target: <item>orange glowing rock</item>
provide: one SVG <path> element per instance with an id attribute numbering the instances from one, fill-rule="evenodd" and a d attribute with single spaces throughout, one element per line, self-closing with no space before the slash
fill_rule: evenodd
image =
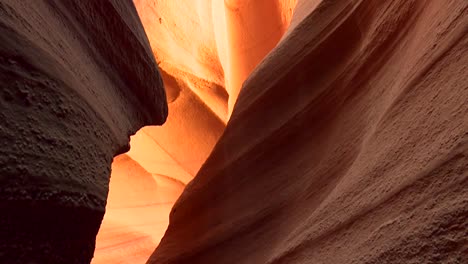
<path id="1" fill-rule="evenodd" d="M 110 182 L 107 209 L 100 231 L 97 237 L 97 246 L 93 263 L 119 263 L 123 260 L 127 263 L 144 263 L 154 247 L 158 244 L 167 227 L 167 217 L 174 203 L 182 191 L 185 185 L 181 182 L 163 175 L 149 173 L 127 155 L 123 154 L 115 158 L 112 167 L 112 176 Z"/>
<path id="2" fill-rule="evenodd" d="M 183 188 L 196 174 L 209 155 L 224 129 L 243 82 L 254 68 L 276 44 L 288 27 L 295 4 L 294 0 L 284 1 L 280 0 L 220 1 L 216 0 L 178 1 L 135 0 L 134 2 L 150 42 L 155 57 L 161 70 L 166 90 L 169 108 L 169 116 L 163 127 L 144 127 L 131 140 L 131 148 L 124 158 L 116 158 L 113 167 L 107 210 L 97 241 L 94 263 L 112 263 L 127 256 L 131 263 L 143 263 L 141 259 L 148 258 L 166 230 L 169 210 Z M 159 175 L 165 179 L 171 179 L 178 188 L 163 189 L 154 187 L 151 191 L 158 195 L 168 195 L 175 198 L 170 200 L 164 210 L 160 207 L 146 206 L 155 197 L 144 196 L 146 191 L 135 192 L 131 195 L 140 196 L 141 201 L 128 202 L 128 206 L 123 206 L 124 197 L 137 186 L 141 184 L 151 186 L 148 182 L 144 184 L 139 181 L 148 180 L 149 175 Z M 145 218 L 146 227 L 138 228 Z M 129 169 L 131 162 L 137 169 Z M 122 180 L 125 176 L 129 179 L 125 184 Z M 138 210 L 130 209 L 138 205 Z M 123 161 L 127 169 L 123 169 Z"/>
<path id="3" fill-rule="evenodd" d="M 227 29 L 227 66 L 225 70 L 227 80 L 226 85 L 229 95 L 229 115 L 232 111 L 244 81 L 255 67 L 264 57 L 277 43 L 285 31 L 289 23 L 293 2 L 291 1 L 291 6 L 281 5 L 282 1 L 260 0 L 225 0 L 225 18 Z"/>

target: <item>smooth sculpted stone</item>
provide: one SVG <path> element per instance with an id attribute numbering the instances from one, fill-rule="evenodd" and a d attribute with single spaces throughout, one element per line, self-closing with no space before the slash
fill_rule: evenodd
<path id="1" fill-rule="evenodd" d="M 89 263 L 93 255 L 95 240 L 105 209 L 111 164 L 114 156 L 128 150 L 129 136 L 145 125 L 160 125 L 166 120 L 167 106 L 163 84 L 145 34 L 132 1 L 105 0 L 55 1 L 32 1 L 0 0 L 0 263 Z"/>
<path id="2" fill-rule="evenodd" d="M 249 73 L 274 46 L 285 31 L 290 21 L 295 0 L 253 0 L 235 1 L 213 0 L 180 1 L 168 0 L 134 0 L 162 75 L 167 93 L 168 105 L 170 114 L 164 126 L 142 128 L 131 140 L 131 148 L 125 159 L 115 159 L 113 163 L 110 190 L 105 216 L 96 240 L 96 249 L 93 264 L 122 263 L 138 264 L 146 262 L 167 228 L 169 211 L 185 185 L 192 180 L 211 152 L 217 141 L 222 134 L 228 119 L 228 101 L 235 102 L 242 83 Z"/>

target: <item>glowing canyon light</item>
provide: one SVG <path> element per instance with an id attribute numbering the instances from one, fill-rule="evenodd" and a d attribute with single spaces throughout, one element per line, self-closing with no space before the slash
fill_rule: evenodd
<path id="1" fill-rule="evenodd" d="M 186 185 L 196 174 L 221 135 L 233 108 L 244 81 L 256 66 L 277 43 L 288 27 L 296 0 L 213 0 L 180 1 L 166 0 L 135 0 L 134 2 L 160 68 L 167 92 L 169 107 L 169 118 L 162 127 L 145 127 L 131 138 L 131 151 L 115 158 L 113 164 L 106 213 L 97 238 L 94 264 L 107 263 L 145 263 L 160 241 L 167 227 L 169 212 Z"/>

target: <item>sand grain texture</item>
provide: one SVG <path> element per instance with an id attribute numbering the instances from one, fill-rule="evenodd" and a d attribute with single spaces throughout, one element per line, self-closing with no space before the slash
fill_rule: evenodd
<path id="1" fill-rule="evenodd" d="M 105 210 L 111 165 L 113 157 L 129 149 L 129 136 L 145 125 L 160 125 L 165 121 L 167 114 L 164 87 L 148 42 L 134 6 L 131 2 L 108 0 L 60 1 L 30 1 L 0 0 L 0 9 L 0 231 L 0 263 L 89 263 L 93 255 L 96 236 Z"/>

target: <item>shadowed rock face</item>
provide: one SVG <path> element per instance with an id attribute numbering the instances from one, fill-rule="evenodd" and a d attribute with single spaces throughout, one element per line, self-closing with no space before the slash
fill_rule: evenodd
<path id="1" fill-rule="evenodd" d="M 160 125 L 166 120 L 167 106 L 162 82 L 150 48 L 132 1 L 103 0 L 65 1 L 30 1 L 0 0 L 0 7 L 0 246 L 0 263 L 89 263 L 93 255 L 96 235 L 104 214 L 112 159 L 117 154 L 127 151 L 129 147 L 129 136 L 145 125 Z"/>
<path id="2" fill-rule="evenodd" d="M 468 207 L 468 81 L 466 76 L 468 61 L 468 1 L 318 1 L 298 0 L 291 26 L 282 40 L 252 73 L 244 84 L 227 127 L 208 159 L 173 207 L 167 232 L 148 263 L 160 264 L 259 263 L 279 264 L 306 263 L 463 263 L 468 259 L 466 238 Z"/>

